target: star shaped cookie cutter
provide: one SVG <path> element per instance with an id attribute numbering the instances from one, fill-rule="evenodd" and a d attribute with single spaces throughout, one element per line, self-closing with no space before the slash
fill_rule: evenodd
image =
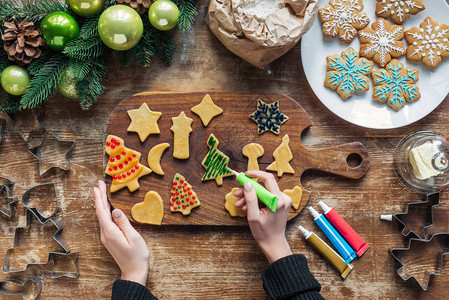
<path id="1" fill-rule="evenodd" d="M 39 163 L 39 175 L 42 176 L 44 175 L 51 170 L 56 168 L 64 171 L 68 171 L 70 168 L 70 162 L 69 158 L 75 146 L 76 142 L 73 140 L 63 140 L 58 137 L 54 132 L 48 129 L 47 128 L 44 136 L 41 142 L 37 145 L 28 149 L 28 150 L 32 155 L 38 159 Z M 46 170 L 42 172 L 41 159 L 42 159 L 38 153 L 39 149 L 44 147 L 48 139 L 48 134 L 50 134 L 56 139 L 58 143 L 71 143 L 71 145 L 67 151 L 65 156 L 66 166 L 67 167 L 63 167 L 58 165 L 52 165 Z"/>
<path id="2" fill-rule="evenodd" d="M 23 299 L 30 300 L 34 300 L 38 299 L 42 291 L 42 283 L 40 279 L 36 277 L 24 281 L 10 280 L 0 281 L 0 294 L 2 294 L 10 296 L 15 295 L 22 295 Z"/>
<path id="3" fill-rule="evenodd" d="M 64 253 L 58 252 L 50 252 L 49 255 L 49 260 L 51 259 L 53 266 L 52 265 L 51 276 L 53 278 L 67 277 L 70 278 L 78 278 L 79 276 L 78 260 L 79 254 L 78 252 L 68 252 Z M 74 271 L 59 271 L 57 270 L 58 262 L 59 260 L 63 260 L 63 259 L 67 260 L 68 259 L 72 259 L 73 267 L 74 267 Z"/>
<path id="4" fill-rule="evenodd" d="M 0 176 L 0 194 L 4 191 L 5 194 L 7 199 L 6 205 L 7 205 L 9 210 L 7 212 L 5 209 L 0 207 L 0 213 L 2 213 L 8 217 L 8 218 L 12 216 L 14 212 L 14 208 L 13 205 L 15 201 L 13 195 L 13 190 L 14 182 L 10 179 L 9 178 Z"/>
<path id="5" fill-rule="evenodd" d="M 45 113 L 45 109 L 41 108 L 37 108 L 40 109 L 40 110 L 37 116 L 37 122 L 40 127 L 36 129 L 32 129 L 28 135 L 28 136 L 21 130 L 20 129 L 16 129 L 14 128 L 17 122 L 16 119 L 15 113 L 8 113 L 9 119 L 10 117 L 10 122 L 9 126 L 7 130 L 8 133 L 16 133 L 20 135 L 25 142 L 30 142 L 33 138 L 34 134 L 39 133 L 39 132 L 44 133 L 46 129 L 45 130 L 45 125 L 43 124 L 43 120 Z"/>

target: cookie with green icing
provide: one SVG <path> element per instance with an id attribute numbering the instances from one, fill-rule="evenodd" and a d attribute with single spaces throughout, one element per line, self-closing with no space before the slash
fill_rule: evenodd
<path id="1" fill-rule="evenodd" d="M 203 181 L 214 179 L 216 180 L 217 185 L 222 185 L 223 181 L 223 177 L 232 176 L 233 172 L 228 168 L 229 159 L 230 158 L 218 149 L 219 142 L 217 138 L 212 134 L 208 138 L 207 144 L 210 149 L 206 156 L 202 161 L 202 165 L 206 170 L 205 174 L 203 175 L 202 180 Z"/>

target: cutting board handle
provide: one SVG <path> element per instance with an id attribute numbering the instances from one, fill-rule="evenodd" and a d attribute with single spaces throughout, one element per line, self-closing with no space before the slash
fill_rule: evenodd
<path id="1" fill-rule="evenodd" d="M 352 143 L 342 144 L 334 147 L 317 149 L 306 149 L 305 153 L 308 157 L 307 165 L 304 169 L 315 169 L 353 179 L 358 179 L 364 176 L 368 171 L 370 163 L 370 159 L 368 151 L 364 145 L 358 142 L 354 142 Z"/>

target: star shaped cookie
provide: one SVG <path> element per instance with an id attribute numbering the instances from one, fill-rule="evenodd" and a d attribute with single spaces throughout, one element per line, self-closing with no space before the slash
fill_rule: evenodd
<path id="1" fill-rule="evenodd" d="M 139 109 L 128 110 L 127 112 L 131 120 L 131 123 L 126 131 L 131 132 L 136 132 L 139 136 L 141 142 L 144 142 L 150 134 L 159 134 L 160 132 L 157 122 L 162 114 L 161 112 L 155 112 L 151 111 L 146 103 L 143 103 Z"/>
<path id="2" fill-rule="evenodd" d="M 191 111 L 198 115 L 201 119 L 204 126 L 207 126 L 214 117 L 221 114 L 224 111 L 214 103 L 209 94 L 206 94 L 201 103 L 191 108 Z"/>
<path id="3" fill-rule="evenodd" d="M 276 134 L 279 134 L 281 125 L 286 122 L 289 118 L 279 110 L 279 101 L 276 101 L 270 104 L 266 104 L 263 100 L 258 99 L 257 110 L 250 115 L 249 117 L 258 124 L 258 134 L 261 134 L 267 131 L 270 131 Z"/>

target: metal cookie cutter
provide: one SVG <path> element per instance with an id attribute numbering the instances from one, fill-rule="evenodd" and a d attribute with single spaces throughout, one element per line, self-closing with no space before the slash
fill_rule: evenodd
<path id="1" fill-rule="evenodd" d="M 49 171 L 54 168 L 56 168 L 60 169 L 64 171 L 68 171 L 70 168 L 70 162 L 69 157 L 75 146 L 75 141 L 71 140 L 62 140 L 52 131 L 48 129 L 47 129 L 45 134 L 41 142 L 36 146 L 29 148 L 28 151 L 35 157 L 39 160 L 39 175 L 41 176 L 45 174 Z M 69 148 L 66 153 L 65 157 L 66 167 L 62 167 L 58 165 L 54 165 L 50 166 L 47 170 L 43 171 L 41 169 L 41 158 L 39 154 L 36 152 L 38 152 L 40 148 L 44 148 L 48 138 L 48 134 L 50 134 L 56 139 L 58 143 L 69 143 L 71 144 Z"/>
<path id="2" fill-rule="evenodd" d="M 400 267 L 396 271 L 399 276 L 405 281 L 411 278 L 415 280 L 424 291 L 426 291 L 428 287 L 431 275 L 439 275 L 442 273 L 444 262 L 444 255 L 449 254 L 449 233 L 436 233 L 428 240 L 413 238 L 410 239 L 407 248 L 399 248 L 391 249 L 390 251 L 395 260 L 399 263 Z M 410 274 L 405 270 L 403 261 L 400 258 L 400 254 L 411 250 L 412 244 L 423 243 L 427 243 L 428 246 L 433 242 L 438 244 L 441 250 L 437 253 L 436 262 L 437 260 L 436 266 L 434 270 L 426 270 L 426 276 L 422 282 L 421 282 L 414 276 Z"/>
<path id="3" fill-rule="evenodd" d="M 33 300 L 38 299 L 40 295 L 42 290 L 42 282 L 37 278 L 32 278 L 25 281 L 10 280 L 0 281 L 0 294 L 11 295 L 22 295 L 24 300 Z"/>
<path id="4" fill-rule="evenodd" d="M 8 210 L 4 209 L 5 208 L 0 207 L 0 213 L 2 213 L 8 217 L 12 216 L 14 212 L 14 208 L 13 205 L 15 201 L 14 202 L 13 192 L 12 194 L 14 183 L 11 179 L 4 177 L 0 176 L 0 195 L 5 194 L 6 200 L 7 198 L 6 205 L 8 206 Z"/>
<path id="5" fill-rule="evenodd" d="M 54 278 L 66 277 L 71 278 L 79 278 L 78 259 L 78 252 L 58 253 L 60 252 L 51 252 L 49 255 L 49 259 L 51 258 L 53 264 L 51 272 L 51 277 Z M 73 270 L 67 271 L 69 270 L 59 270 L 59 265 L 63 265 L 66 266 L 70 264 L 73 265 Z"/>
<path id="6" fill-rule="evenodd" d="M 45 183 L 43 184 L 39 184 L 30 188 L 23 194 L 22 199 L 22 203 L 24 207 L 34 212 L 34 214 L 39 220 L 42 223 L 53 217 L 55 217 L 58 210 L 58 201 L 56 187 L 56 183 Z M 34 196 L 34 193 L 47 193 L 49 192 L 44 190 L 49 188 L 51 188 L 51 193 L 55 201 L 54 205 L 54 209 L 51 213 L 47 213 L 43 212 L 41 208 L 36 205 L 32 206 L 31 201 L 32 201 L 31 197 Z M 46 195 L 42 198 L 48 198 L 49 195 Z"/>
<path id="7" fill-rule="evenodd" d="M 44 133 L 45 131 L 45 127 L 43 123 L 43 118 L 45 114 L 45 109 L 41 108 L 37 108 L 34 110 L 40 110 L 38 114 L 37 115 L 37 120 L 39 128 L 32 129 L 27 136 L 22 130 L 23 129 L 16 129 L 17 122 L 16 113 L 8 113 L 8 115 L 10 119 L 10 124 L 7 130 L 8 133 L 16 133 L 20 135 L 25 142 L 30 142 L 33 138 L 34 134 L 39 133 Z M 32 112 L 30 113 L 36 114 L 33 109 L 28 111 Z"/>
<path id="8" fill-rule="evenodd" d="M 60 222 L 54 218 L 45 219 L 44 217 L 37 215 L 37 212 L 30 209 L 27 209 L 25 213 L 26 217 L 26 225 L 22 227 L 16 227 L 14 237 L 14 244 L 12 248 L 7 249 L 4 261 L 3 268 L 3 273 L 10 273 L 24 271 L 31 265 L 38 265 L 47 264 L 49 259 L 45 262 L 31 263 L 27 264 L 25 268 L 21 270 L 10 270 L 10 263 L 11 253 L 15 247 L 19 246 L 19 242 L 20 238 L 19 235 L 19 231 L 24 229 L 28 227 L 34 217 L 36 219 L 43 225 L 50 221 L 57 229 L 53 235 L 53 239 L 62 247 L 64 253 L 69 252 L 67 246 L 65 242 L 61 236 L 62 230 L 62 226 Z M 40 221 L 44 219 L 45 221 Z"/>

